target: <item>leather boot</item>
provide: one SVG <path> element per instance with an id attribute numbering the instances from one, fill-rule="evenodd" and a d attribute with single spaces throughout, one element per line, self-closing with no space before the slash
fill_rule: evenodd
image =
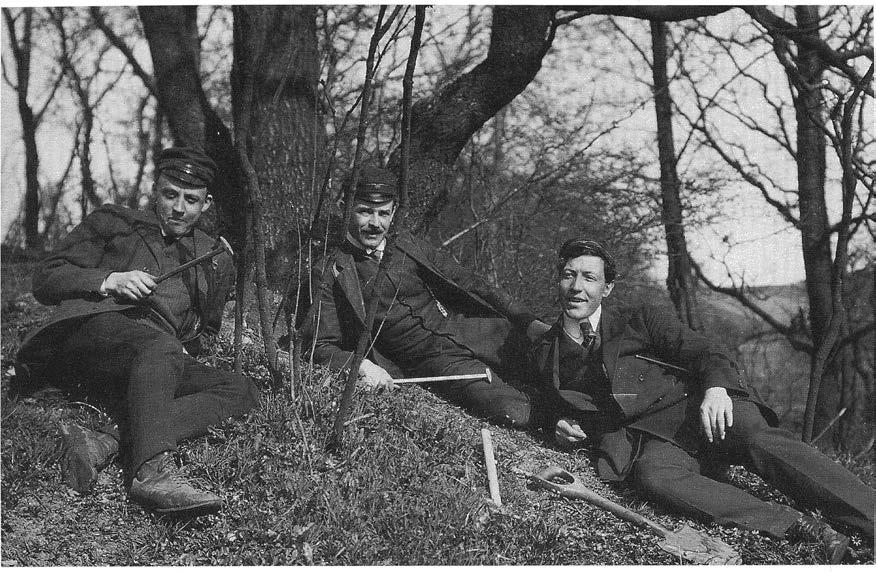
<path id="1" fill-rule="evenodd" d="M 100 471 L 110 464 L 117 454 L 119 449 L 118 439 L 107 433 L 90 430 L 73 423 L 62 423 L 60 429 L 64 446 L 64 451 L 62 459 L 62 471 L 66 484 L 78 492 L 85 493 L 92 487 Z"/>
<path id="2" fill-rule="evenodd" d="M 180 474 L 170 452 L 163 452 L 143 463 L 132 482 L 129 492 L 129 498 L 142 506 L 159 514 L 177 517 L 192 517 L 210 513 L 220 510 L 222 506 L 222 499 L 212 493 L 199 490 L 192 486 L 187 479 Z"/>
<path id="3" fill-rule="evenodd" d="M 848 548 L 849 540 L 846 536 L 836 531 L 826 523 L 816 518 L 803 514 L 787 531 L 786 536 L 791 540 L 819 543 L 823 550 L 827 564 L 840 564 Z"/>

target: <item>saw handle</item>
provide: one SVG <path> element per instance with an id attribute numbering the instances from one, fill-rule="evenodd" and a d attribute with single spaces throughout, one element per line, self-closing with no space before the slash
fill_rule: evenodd
<path id="1" fill-rule="evenodd" d="M 662 537 L 666 536 L 670 531 L 664 527 L 648 519 L 641 515 L 599 495 L 588 488 L 569 472 L 557 466 L 548 466 L 537 473 L 529 476 L 530 480 L 543 488 L 557 493 L 567 498 L 584 500 L 615 515 L 620 518 L 644 528 L 648 528 L 654 531 Z M 556 483 L 551 479 L 561 479 L 567 483 Z"/>

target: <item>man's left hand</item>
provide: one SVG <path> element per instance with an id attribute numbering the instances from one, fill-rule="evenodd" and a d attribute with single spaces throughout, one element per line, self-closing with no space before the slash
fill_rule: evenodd
<path id="1" fill-rule="evenodd" d="M 710 443 L 713 442 L 715 437 L 721 440 L 725 438 L 726 432 L 733 424 L 733 406 L 731 398 L 729 397 L 725 388 L 721 387 L 713 387 L 706 390 L 703 400 L 700 407 L 700 416 L 705 435 Z"/>

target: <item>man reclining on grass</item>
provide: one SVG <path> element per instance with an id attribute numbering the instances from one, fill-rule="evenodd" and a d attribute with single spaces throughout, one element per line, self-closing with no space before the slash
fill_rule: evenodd
<path id="1" fill-rule="evenodd" d="M 196 342 L 202 333 L 219 331 L 225 301 L 234 276 L 232 259 L 225 253 L 157 283 L 155 278 L 211 250 L 214 241 L 194 226 L 213 201 L 208 191 L 216 166 L 208 156 L 194 149 L 172 148 L 163 150 L 155 166 L 154 207 L 142 212 L 107 204 L 87 216 L 37 268 L 33 280 L 34 295 L 41 303 L 59 306 L 47 323 L 29 335 L 18 354 L 19 373 L 84 390 L 101 400 L 122 399 L 121 436 L 113 427 L 97 433 L 74 425 L 61 427 L 65 443 L 64 469 L 67 482 L 76 490 L 86 492 L 119 450 L 120 438 L 130 499 L 158 513 L 189 517 L 218 510 L 223 502 L 217 495 L 195 488 L 179 474 L 172 456 L 179 440 L 205 434 L 208 426 L 248 411 L 257 404 L 258 391 L 249 378 L 203 365 L 185 351 L 183 343 Z"/>
<path id="2" fill-rule="evenodd" d="M 501 377 L 521 372 L 526 334 L 548 327 L 515 303 L 507 293 L 491 286 L 424 241 L 403 230 L 388 242 L 387 233 L 396 211 L 397 177 L 383 168 L 366 167 L 354 192 L 353 212 L 344 243 L 324 260 L 313 263 L 314 300 L 303 325 L 306 349 L 315 343 L 313 357 L 316 363 L 325 364 L 337 370 L 348 368 L 361 331 L 366 324 L 366 309 L 374 296 L 378 297 L 377 312 L 373 325 L 374 344 L 358 371 L 361 384 L 370 387 L 392 387 L 393 378 L 388 369 L 418 376 L 482 374 L 488 366 L 498 372 L 489 384 L 487 380 L 458 380 L 433 384 L 430 390 L 487 418 L 521 428 L 540 424 L 536 397 L 505 382 Z M 380 261 L 384 255 L 390 256 L 386 279 L 374 287 Z"/>
<path id="3" fill-rule="evenodd" d="M 763 502 L 740 489 L 705 476 L 702 470 L 715 461 L 741 464 L 801 504 L 820 511 L 828 519 L 857 529 L 873 539 L 876 492 L 838 464 L 777 426 L 777 416 L 758 397 L 729 356 L 715 347 L 707 338 L 681 324 L 672 313 L 645 307 L 623 310 L 602 304 L 612 291 L 617 272 L 613 259 L 600 244 L 586 240 L 569 240 L 559 249 L 558 290 L 563 315 L 532 347 L 533 376 L 548 395 L 553 413 L 549 428 L 561 445 L 588 444 L 597 452 L 599 476 L 608 481 L 629 480 L 640 492 L 692 517 L 764 532 L 776 538 L 791 537 L 821 543 L 831 564 L 841 562 L 849 540 L 822 521 L 783 505 Z"/>

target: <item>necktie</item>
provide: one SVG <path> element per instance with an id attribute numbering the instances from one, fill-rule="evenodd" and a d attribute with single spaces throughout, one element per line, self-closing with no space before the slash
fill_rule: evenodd
<path id="1" fill-rule="evenodd" d="M 579 325 L 584 338 L 582 342 L 583 347 L 592 355 L 598 348 L 598 335 L 593 330 L 589 320 L 585 320 Z"/>

